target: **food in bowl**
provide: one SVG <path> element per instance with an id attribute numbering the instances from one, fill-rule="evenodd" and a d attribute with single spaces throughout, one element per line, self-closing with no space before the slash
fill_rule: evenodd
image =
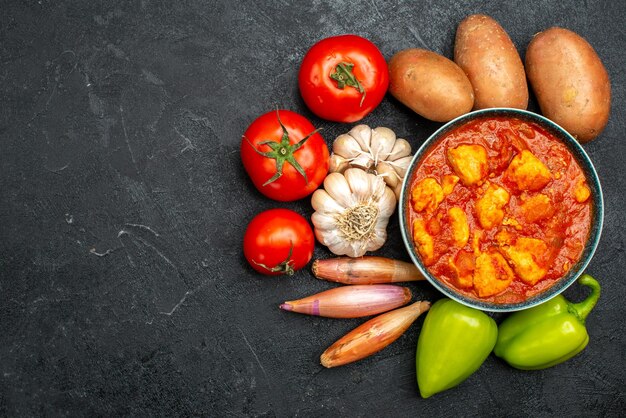
<path id="1" fill-rule="evenodd" d="M 567 146 L 547 130 L 532 121 L 510 116 L 484 116 L 469 121 L 449 131 L 428 149 L 419 162 L 410 181 L 407 214 L 415 249 L 427 271 L 445 285 L 470 298 L 498 304 L 514 304 L 525 300 L 551 287 L 579 261 L 590 233 L 593 213 L 591 190 L 583 170 Z"/>

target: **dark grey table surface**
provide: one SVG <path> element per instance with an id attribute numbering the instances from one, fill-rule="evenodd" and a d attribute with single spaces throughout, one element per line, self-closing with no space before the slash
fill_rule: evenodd
<path id="1" fill-rule="evenodd" d="M 3 1 L 0 17 L 0 138 L 2 143 L 0 190 L 0 415 L 37 415 L 382 416 L 617 416 L 626 414 L 625 259 L 625 156 L 626 10 L 622 2 L 585 1 L 341 2 L 316 2 L 113 1 Z M 602 281 L 603 296 L 587 321 L 591 342 L 582 354 L 556 368 L 532 372 L 516 371 L 493 356 L 463 385 L 424 401 L 418 396 L 413 360 L 421 319 L 399 340 L 373 358 L 328 371 L 319 366 L 319 354 L 332 342 L 362 321 L 308 317 L 279 311 L 278 303 L 329 288 L 306 269 L 289 278 L 266 278 L 254 273 L 242 256 L 242 238 L 247 222 L 264 208 L 287 207 L 309 216 L 312 211 L 308 199 L 285 204 L 265 199 L 255 190 L 240 164 L 239 145 L 242 133 L 255 117 L 278 106 L 301 112 L 319 126 L 328 142 L 351 127 L 316 119 L 299 98 L 296 73 L 304 53 L 317 40 L 335 34 L 356 33 L 371 39 L 387 58 L 400 49 L 421 46 L 451 57 L 456 26 L 466 14 L 489 13 L 504 26 L 522 54 L 533 34 L 557 24 L 582 34 L 594 46 L 610 73 L 614 93 L 609 124 L 598 140 L 584 146 L 596 166 L 604 188 L 606 215 L 602 241 L 587 271 Z M 363 122 L 391 127 L 417 147 L 440 125 L 420 118 L 389 97 Z M 389 226 L 389 241 L 377 254 L 408 260 L 395 216 Z M 409 285 L 418 299 L 435 300 L 440 297 L 427 283 Z M 570 299 L 581 298 L 585 293 L 575 285 L 565 292 Z M 329 252 L 318 244 L 315 257 L 329 257 Z"/>

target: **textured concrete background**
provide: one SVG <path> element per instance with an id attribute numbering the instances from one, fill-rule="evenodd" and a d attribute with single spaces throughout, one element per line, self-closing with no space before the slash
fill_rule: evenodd
<path id="1" fill-rule="evenodd" d="M 619 416 L 626 410 L 625 264 L 625 111 L 626 11 L 621 2 L 585 1 L 561 2 L 539 1 L 300 2 L 114 1 L 40 1 L 3 2 L 0 17 L 0 219 L 0 414 L 5 415 L 79 415 L 346 416 L 547 416 L 560 415 Z M 242 234 L 251 217 L 265 209 L 285 206 L 308 216 L 313 212 L 307 199 L 285 205 L 262 198 L 248 179 L 239 160 L 240 135 L 254 118 L 278 105 L 308 115 L 328 141 L 351 127 L 318 120 L 305 108 L 297 89 L 297 68 L 307 49 L 317 40 L 332 35 L 355 32 L 372 40 L 387 58 L 400 49 L 422 46 L 451 57 L 456 26 L 466 14 L 489 13 L 504 26 L 522 53 L 534 33 L 557 24 L 585 36 L 601 56 L 611 76 L 614 97 L 610 122 L 601 137 L 585 147 L 599 172 L 605 192 L 606 214 L 603 238 L 588 271 L 602 282 L 604 294 L 587 322 L 592 341 L 582 354 L 559 367 L 537 372 L 516 371 L 492 356 L 464 385 L 424 401 L 417 395 L 413 354 L 422 318 L 395 344 L 370 359 L 331 371 L 319 366 L 319 355 L 328 345 L 362 321 L 313 318 L 279 311 L 278 303 L 329 288 L 304 269 L 291 278 L 263 278 L 251 271 L 242 255 Z M 389 97 L 364 123 L 389 126 L 417 147 L 439 126 L 417 116 Z M 389 228 L 390 240 L 378 254 L 407 260 L 395 216 Z M 410 285 L 416 298 L 434 300 L 441 297 L 425 283 Z M 575 285 L 565 295 L 575 300 L 585 294 Z M 316 257 L 329 257 L 326 248 L 316 247 Z"/>

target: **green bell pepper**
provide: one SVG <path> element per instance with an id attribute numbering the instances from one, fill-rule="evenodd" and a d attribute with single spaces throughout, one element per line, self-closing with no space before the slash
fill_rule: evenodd
<path id="1" fill-rule="evenodd" d="M 453 300 L 445 298 L 434 303 L 426 317 L 418 340 L 416 356 L 416 368 L 418 384 L 421 396 L 425 398 L 458 385 L 476 371 L 489 355 L 495 345 L 497 337 L 497 325 L 494 320 L 481 311 L 465 306 Z"/>
<path id="2" fill-rule="evenodd" d="M 598 300 L 600 293 L 600 284 L 586 273 L 578 279 L 578 283 L 591 288 L 591 294 L 583 301 L 579 303 L 570 303 L 561 294 L 542 304 L 526 310 L 513 313 L 500 324 L 498 338 L 494 351 L 495 355 L 502 358 L 513 367 L 526 370 L 544 369 L 564 362 L 582 351 L 588 344 L 589 336 L 585 327 L 585 319 L 593 308 Z"/>

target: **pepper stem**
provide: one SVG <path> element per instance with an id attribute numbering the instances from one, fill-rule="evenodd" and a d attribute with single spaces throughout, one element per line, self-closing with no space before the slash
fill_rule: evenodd
<path id="1" fill-rule="evenodd" d="M 585 274 L 578 279 L 578 283 L 591 289 L 590 295 L 584 300 L 578 303 L 569 303 L 569 310 L 578 317 L 583 324 L 584 324 L 586 318 L 598 301 L 600 294 L 600 284 L 591 275 Z"/>

